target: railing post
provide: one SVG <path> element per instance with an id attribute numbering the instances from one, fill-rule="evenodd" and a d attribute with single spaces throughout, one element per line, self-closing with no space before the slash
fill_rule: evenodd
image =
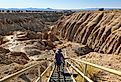
<path id="1" fill-rule="evenodd" d="M 84 64 L 83 73 L 86 77 L 87 74 L 87 64 Z M 83 76 L 82 82 L 86 82 L 85 78 Z"/>
<path id="2" fill-rule="evenodd" d="M 40 72 L 40 64 L 38 67 L 38 77 L 40 77 L 40 78 L 39 82 L 42 82 L 42 80 Z"/>

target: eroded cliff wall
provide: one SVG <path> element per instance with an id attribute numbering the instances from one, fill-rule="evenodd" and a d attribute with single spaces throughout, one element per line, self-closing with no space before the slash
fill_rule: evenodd
<path id="1" fill-rule="evenodd" d="M 3 35 L 7 33 L 13 31 L 11 32 L 16 31 L 20 30 L 18 31 L 23 31 L 28 30 L 37 32 L 40 31 L 38 32 L 44 31 L 44 32 L 48 30 L 48 27 L 58 20 L 63 14 L 64 13 L 47 12 L 49 13 L 44 12 L 42 13 L 0 13 L 0 35 Z"/>
<path id="2" fill-rule="evenodd" d="M 84 12 L 75 13 L 69 16 L 65 17 L 58 21 L 58 23 L 55 29 L 58 30 L 61 37 L 70 41 L 78 42 L 88 46 L 98 52 L 107 53 L 113 53 L 117 54 L 121 53 L 121 11 L 82 11 Z"/>

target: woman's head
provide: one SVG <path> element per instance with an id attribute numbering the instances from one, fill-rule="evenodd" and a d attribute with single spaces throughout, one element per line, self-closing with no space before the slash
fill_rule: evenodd
<path id="1" fill-rule="evenodd" d="M 56 53 L 57 52 L 62 52 L 62 51 L 60 48 L 53 51 Z"/>
<path id="2" fill-rule="evenodd" d="M 62 50 L 61 49 L 57 49 L 60 51 L 58 52 L 62 52 Z"/>

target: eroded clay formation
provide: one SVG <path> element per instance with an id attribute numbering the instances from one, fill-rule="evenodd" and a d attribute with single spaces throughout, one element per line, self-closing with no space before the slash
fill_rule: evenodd
<path id="1" fill-rule="evenodd" d="M 121 53 L 121 11 L 87 11 L 83 12 L 75 13 L 69 16 L 65 17 L 58 21 L 56 28 L 59 32 L 61 37 L 70 41 L 78 42 L 88 46 L 98 52 L 107 53 L 112 53 L 117 54 Z"/>

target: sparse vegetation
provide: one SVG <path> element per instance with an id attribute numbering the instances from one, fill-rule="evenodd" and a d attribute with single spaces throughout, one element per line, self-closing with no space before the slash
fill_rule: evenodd
<path id="1" fill-rule="evenodd" d="M 104 11 L 104 8 L 100 8 L 99 11 Z"/>

